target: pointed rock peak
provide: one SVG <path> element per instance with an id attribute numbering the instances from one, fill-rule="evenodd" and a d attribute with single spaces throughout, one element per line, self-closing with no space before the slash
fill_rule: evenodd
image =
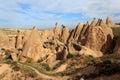
<path id="1" fill-rule="evenodd" d="M 90 24 L 92 23 L 88 21 L 87 22 L 89 26 Z"/>
<path id="2" fill-rule="evenodd" d="M 114 27 L 115 25 L 115 23 L 111 21 L 110 17 L 107 17 L 106 22 L 106 24 L 110 27 Z"/>
<path id="3" fill-rule="evenodd" d="M 55 29 L 59 29 L 58 23 L 56 22 L 54 30 Z"/>
<path id="4" fill-rule="evenodd" d="M 110 18 L 111 17 L 107 17 L 106 22 L 106 24 L 108 24 L 112 22 Z"/>
<path id="5" fill-rule="evenodd" d="M 86 25 L 90 25 L 90 22 L 88 20 L 85 25 L 86 27 Z"/>
<path id="6" fill-rule="evenodd" d="M 80 24 L 79 22 L 77 26 L 83 26 L 83 23 L 80 22 Z"/>
<path id="7" fill-rule="evenodd" d="M 22 55 L 26 57 L 32 57 L 33 56 L 32 54 L 35 54 L 36 52 L 34 52 L 34 50 L 32 50 L 34 46 L 35 47 L 35 45 L 40 45 L 40 44 L 43 44 L 41 43 L 42 41 L 41 41 L 40 36 L 38 30 L 36 28 L 33 28 L 33 30 L 31 31 L 31 33 L 29 34 L 28 40 L 26 41 L 26 44 L 24 46 Z M 33 52 L 33 53 L 32 53 Z"/>
<path id="8" fill-rule="evenodd" d="M 105 24 L 101 18 L 99 21 L 100 25 L 103 24 Z"/>
<path id="9" fill-rule="evenodd" d="M 65 28 L 65 25 L 62 24 L 62 28 Z"/>
<path id="10" fill-rule="evenodd" d="M 62 24 L 62 29 L 69 29 L 64 25 Z"/>
<path id="11" fill-rule="evenodd" d="M 58 23 L 56 21 L 55 27 L 58 27 Z"/>
<path id="12" fill-rule="evenodd" d="M 102 19 L 98 19 L 97 24 L 96 22 L 96 26 L 100 26 Z"/>
<path id="13" fill-rule="evenodd" d="M 90 26 L 95 26 L 97 22 L 95 17 L 94 20 L 92 22 Z"/>
<path id="14" fill-rule="evenodd" d="M 36 29 L 36 26 L 34 26 L 33 29 Z"/>

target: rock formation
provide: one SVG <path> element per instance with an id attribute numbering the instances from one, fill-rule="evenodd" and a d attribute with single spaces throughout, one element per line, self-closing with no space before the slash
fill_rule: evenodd
<path id="1" fill-rule="evenodd" d="M 83 25 L 84 24 L 80 23 L 76 26 L 74 36 L 73 37 L 75 41 L 77 41 L 79 37 L 79 36 L 81 33 L 83 26 Z"/>
<path id="2" fill-rule="evenodd" d="M 100 57 L 103 56 L 102 52 L 98 51 L 95 51 L 91 49 L 84 46 L 82 46 L 80 51 L 79 52 L 80 55 L 84 55 L 89 56 L 90 55 L 96 58 L 96 57 Z"/>
<path id="3" fill-rule="evenodd" d="M 61 30 L 59 28 L 58 23 L 56 23 L 55 26 L 55 27 L 53 30 L 55 39 L 56 37 L 58 40 L 61 34 Z"/>
<path id="4" fill-rule="evenodd" d="M 87 29 L 88 29 L 90 25 L 88 21 L 87 22 L 83 27 L 80 35 L 79 34 L 78 42 L 81 42 L 82 45 L 85 45 L 85 41 L 87 33 Z"/>
<path id="5" fill-rule="evenodd" d="M 94 26 L 90 32 L 89 33 L 87 37 L 85 46 L 91 49 L 96 51 L 100 51 L 102 47 L 105 43 L 106 39 L 105 34 L 100 26 Z"/>
<path id="6" fill-rule="evenodd" d="M 18 61 L 18 58 L 16 53 L 11 53 L 12 60 L 14 61 Z"/>
<path id="7" fill-rule="evenodd" d="M 113 34 L 112 29 L 105 24 L 102 20 L 101 18 L 99 25 L 100 23 L 99 27 L 100 25 L 101 27 L 102 28 L 104 33 L 105 33 L 106 39 L 106 41 L 104 45 L 101 50 L 103 53 L 109 53 L 112 49 L 113 43 L 112 45 L 114 35 Z"/>
<path id="8" fill-rule="evenodd" d="M 61 38 L 60 38 L 62 42 L 66 44 L 68 38 L 70 33 L 69 34 L 69 29 L 63 25 L 62 26 Z"/>
<path id="9" fill-rule="evenodd" d="M 98 19 L 98 21 L 96 21 L 95 17 L 94 20 L 90 23 L 91 22 L 87 22 L 86 24 L 79 23 L 74 29 L 70 30 L 66 27 L 63 24 L 62 26 L 62 30 L 59 29 L 58 24 L 57 22 L 53 30 L 47 29 L 48 30 L 44 30 L 38 31 L 34 26 L 33 30 L 26 30 L 24 34 L 24 37 L 18 30 L 16 41 L 15 48 L 19 50 L 20 48 L 21 53 L 20 60 L 26 60 L 27 58 L 31 58 L 35 61 L 36 61 L 41 58 L 46 56 L 47 55 L 49 56 L 50 62 L 49 61 L 45 61 L 49 63 L 50 63 L 56 59 L 53 59 L 52 61 L 51 56 L 57 57 L 55 58 L 57 59 L 61 59 L 59 60 L 66 59 L 68 53 L 75 54 L 79 54 L 81 51 L 81 46 L 85 46 L 86 48 L 83 48 L 83 49 L 84 54 L 88 54 L 86 53 L 88 52 L 84 51 L 87 47 L 92 53 L 92 51 L 96 52 L 109 53 L 113 51 L 113 33 L 109 25 L 112 25 L 112 23 L 109 17 L 108 17 L 105 24 L 102 20 L 103 19 Z M 10 44 L 13 46 L 14 44 L 12 38 L 9 39 L 3 32 L 1 32 L 0 37 L 0 47 L 3 48 L 9 47 L 9 43 Z M 115 50 L 119 48 L 115 48 L 114 51 L 114 52 L 118 53 Z M 8 40 L 12 40 L 11 42 Z M 5 45 L 7 45 L 8 43 L 8 46 Z M 22 38 L 23 36 L 23 40 Z M 96 55 L 95 56 L 96 58 Z"/>
<path id="10" fill-rule="evenodd" d="M 109 27 L 114 27 L 115 25 L 116 24 L 112 22 L 109 16 L 108 18 L 107 16 L 106 23 Z"/>
<path id="11" fill-rule="evenodd" d="M 31 33 L 31 30 L 25 30 L 23 40 L 22 42 L 23 46 L 24 46 L 28 39 Z"/>
<path id="12" fill-rule="evenodd" d="M 4 32 L 0 31 L 0 48 L 5 48 L 6 49 L 10 48 L 10 45 L 9 38 Z"/>
<path id="13" fill-rule="evenodd" d="M 52 40 L 54 38 L 54 34 L 53 30 L 47 29 L 45 30 L 40 33 L 40 38 L 42 42 L 47 42 L 45 41 Z"/>
<path id="14" fill-rule="evenodd" d="M 24 46 L 22 55 L 25 57 L 28 57 L 34 59 L 34 61 L 38 60 L 40 58 L 41 52 L 40 54 L 42 46 L 42 45 L 41 41 L 40 36 L 37 29 L 34 27 L 33 30 L 32 30 L 30 35 L 25 45 Z"/>
<path id="15" fill-rule="evenodd" d="M 22 35 L 20 31 L 18 30 L 17 36 L 16 39 L 16 43 L 15 47 L 18 49 L 22 49 L 23 46 L 22 43 L 23 38 L 22 40 Z"/>

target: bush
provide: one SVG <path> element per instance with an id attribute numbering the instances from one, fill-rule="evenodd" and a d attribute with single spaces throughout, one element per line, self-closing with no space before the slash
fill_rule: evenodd
<path id="1" fill-rule="evenodd" d="M 43 61 L 43 58 L 40 58 L 40 60 L 39 58 L 37 62 L 39 63 Z"/>
<path id="2" fill-rule="evenodd" d="M 15 65 L 11 68 L 15 71 L 19 71 L 20 69 L 20 68 L 17 64 Z"/>
<path id="3" fill-rule="evenodd" d="M 29 63 L 33 62 L 33 59 L 31 58 L 27 58 L 27 61 L 25 62 Z"/>
<path id="4" fill-rule="evenodd" d="M 32 72 L 30 73 L 29 73 L 26 75 L 32 78 L 38 77 L 37 76 L 37 74 Z"/>
<path id="5" fill-rule="evenodd" d="M 6 59 L 6 62 L 7 64 L 11 64 L 12 60 L 10 59 Z"/>
<path id="6" fill-rule="evenodd" d="M 113 27 L 112 29 L 114 36 L 115 40 L 117 38 L 120 38 L 120 27 Z"/>
<path id="7" fill-rule="evenodd" d="M 68 59 L 73 58 L 75 56 L 73 54 L 69 53 L 67 56 Z"/>
<path id="8" fill-rule="evenodd" d="M 9 50 L 5 50 L 5 55 L 6 55 L 5 59 L 11 59 L 11 51 Z"/>
<path id="9" fill-rule="evenodd" d="M 47 71 L 50 71 L 50 68 L 48 64 L 44 63 L 42 63 L 42 67 Z"/>

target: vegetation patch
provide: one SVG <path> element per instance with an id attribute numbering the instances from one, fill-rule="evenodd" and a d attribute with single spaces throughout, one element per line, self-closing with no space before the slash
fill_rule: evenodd
<path id="1" fill-rule="evenodd" d="M 117 38 L 120 38 L 120 27 L 112 27 L 112 29 L 114 36 L 115 40 Z"/>

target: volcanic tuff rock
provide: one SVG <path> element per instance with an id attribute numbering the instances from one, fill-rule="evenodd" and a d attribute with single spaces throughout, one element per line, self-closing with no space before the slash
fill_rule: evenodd
<path id="1" fill-rule="evenodd" d="M 67 42 L 76 41 L 78 41 L 78 39 L 80 35 L 83 28 L 83 24 L 81 23 L 79 23 L 76 27 L 76 28 L 71 31 L 68 39 Z"/>
<path id="2" fill-rule="evenodd" d="M 96 51 L 100 51 L 102 47 L 105 43 L 106 39 L 105 34 L 100 26 L 94 26 L 90 32 L 89 33 L 87 37 L 85 46 L 91 49 Z"/>
<path id="3" fill-rule="evenodd" d="M 112 22 L 109 16 L 108 18 L 107 16 L 106 23 L 109 27 L 114 27 L 115 25 L 116 24 Z"/>
<path id="4" fill-rule="evenodd" d="M 108 18 L 106 19 L 106 23 L 103 22 L 102 19 L 98 19 L 98 21 L 96 21 L 95 17 L 94 20 L 90 23 L 91 22 L 87 22 L 86 24 L 79 23 L 74 29 L 70 30 L 66 27 L 63 24 L 62 26 L 62 30 L 59 29 L 58 24 L 57 22 L 53 30 L 47 29 L 48 30 L 44 30 L 38 31 L 34 26 L 33 30 L 26 30 L 23 37 L 19 31 L 17 35 L 17 39 L 13 38 L 13 41 L 11 37 L 9 42 L 9 40 L 8 36 L 2 32 L 0 32 L 0 47 L 3 48 L 8 48 L 10 43 L 12 47 L 15 44 L 16 48 L 17 49 L 21 48 L 21 51 L 22 55 L 20 59 L 27 59 L 28 57 L 34 59 L 32 60 L 36 61 L 41 58 L 46 56 L 46 55 L 50 56 L 46 59 L 50 61 L 46 61 L 46 62 L 51 63 L 55 60 L 58 59 L 66 59 L 66 57 L 68 53 L 75 54 L 83 53 L 87 55 L 88 53 L 88 51 L 92 52 L 90 53 L 94 52 L 111 53 L 109 52 L 113 51 L 113 33 L 111 29 L 108 24 L 112 25 L 112 21 Z M 115 53 L 118 50 L 119 53 L 119 48 L 115 48 L 114 51 Z M 86 52 L 86 48 L 91 49 Z M 94 55 L 93 53 L 94 58 L 97 55 L 99 56 L 99 54 L 98 54 Z M 85 46 L 86 47 L 82 49 L 81 46 Z M 52 59 L 53 56 L 56 59 Z M 22 36 L 23 38 L 22 40 Z M 118 46 L 117 44 L 116 46 Z M 16 42 L 16 45 L 15 43 Z"/>
<path id="5" fill-rule="evenodd" d="M 80 55 L 88 55 L 89 56 L 90 55 L 94 57 L 99 57 L 103 56 L 103 53 L 99 51 L 95 51 L 91 49 L 84 46 L 82 46 L 80 51 L 79 52 Z"/>
<path id="6" fill-rule="evenodd" d="M 76 26 L 74 36 L 73 37 L 75 41 L 77 41 L 79 37 L 79 36 L 81 33 L 83 26 L 83 25 L 84 24 L 80 23 Z"/>
<path id="7" fill-rule="evenodd" d="M 60 38 L 62 42 L 66 44 L 68 38 L 70 33 L 69 34 L 69 29 L 63 25 L 62 26 L 61 38 Z"/>
<path id="8" fill-rule="evenodd" d="M 85 45 L 85 42 L 87 34 L 87 29 L 88 29 L 90 25 L 88 21 L 87 22 L 83 27 L 80 35 L 79 34 L 78 42 L 81 42 L 82 45 Z"/>
<path id="9" fill-rule="evenodd" d="M 24 46 L 28 39 L 31 33 L 31 30 L 25 30 L 23 40 L 22 42 L 23 46 Z"/>
<path id="10" fill-rule="evenodd" d="M 106 41 L 104 45 L 101 50 L 103 53 L 109 53 L 112 49 L 113 43 L 112 45 L 114 35 L 113 34 L 112 29 L 105 24 L 102 20 L 101 18 L 99 25 L 100 23 L 99 27 L 100 25 L 101 27 L 102 28 L 104 33 L 105 33 Z"/>
<path id="11" fill-rule="evenodd" d="M 9 38 L 4 32 L 0 31 L 0 48 L 6 48 L 4 49 L 10 48 L 10 45 Z"/>
<path id="12" fill-rule="evenodd" d="M 55 39 L 56 37 L 58 40 L 61 34 L 61 30 L 59 28 L 58 23 L 56 23 L 55 26 L 55 27 L 53 30 Z"/>
<path id="13" fill-rule="evenodd" d="M 16 39 L 16 45 L 15 45 L 17 49 L 21 49 L 23 47 L 22 42 L 23 38 L 22 40 L 22 35 L 20 31 L 18 30 L 17 36 Z"/>
<path id="14" fill-rule="evenodd" d="M 36 61 L 41 57 L 45 56 L 46 53 L 49 53 L 49 50 L 44 51 L 42 44 L 42 42 L 40 38 L 40 36 L 37 29 L 34 27 L 31 33 L 31 34 L 28 39 L 25 45 L 24 46 L 22 55 L 25 57 L 27 57 L 31 58 L 35 61 Z"/>

